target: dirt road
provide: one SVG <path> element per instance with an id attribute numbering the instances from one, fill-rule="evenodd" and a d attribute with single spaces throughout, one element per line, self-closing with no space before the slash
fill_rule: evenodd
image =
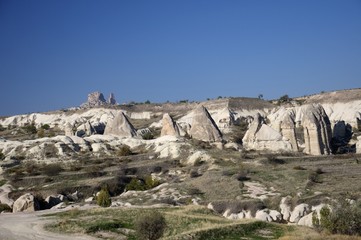
<path id="1" fill-rule="evenodd" d="M 95 240 L 96 238 L 84 235 L 73 235 L 52 233 L 44 230 L 43 225 L 52 221 L 52 218 L 41 216 L 50 212 L 44 211 L 38 211 L 40 212 L 24 213 L 6 213 L 0 214 L 0 239 L 3 240 L 54 240 L 52 239 L 66 240 L 70 239 L 75 240 Z"/>

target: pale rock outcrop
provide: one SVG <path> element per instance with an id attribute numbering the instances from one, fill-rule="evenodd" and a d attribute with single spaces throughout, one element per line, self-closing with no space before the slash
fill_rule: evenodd
<path id="1" fill-rule="evenodd" d="M 75 135 L 79 137 L 89 136 L 95 134 L 96 132 L 94 128 L 91 124 L 90 121 L 88 121 L 78 127 Z"/>
<path id="2" fill-rule="evenodd" d="M 214 120 L 217 126 L 222 133 L 227 133 L 231 131 L 231 129 L 230 127 L 235 123 L 235 119 L 234 114 L 229 108 L 223 108 L 223 109 L 215 111 L 210 112 L 210 114 Z"/>
<path id="3" fill-rule="evenodd" d="M 292 198 L 289 196 L 285 196 L 287 197 L 283 197 L 281 200 L 279 207 L 281 211 L 282 217 L 283 215 L 283 220 L 288 221 L 290 219 L 291 213 L 291 207 L 290 202 Z"/>
<path id="4" fill-rule="evenodd" d="M 38 202 L 32 193 L 28 193 L 21 196 L 14 202 L 13 207 L 13 212 L 32 212 L 40 209 L 39 203 Z"/>
<path id="5" fill-rule="evenodd" d="M 305 113 L 302 120 L 302 124 L 304 129 L 305 149 L 304 152 L 308 154 L 317 155 L 330 154 L 331 129 L 330 123 L 329 119 L 322 106 L 317 104 L 313 104 L 315 105 L 310 105 L 305 109 Z"/>
<path id="6" fill-rule="evenodd" d="M 358 136 L 357 138 L 356 149 L 356 153 L 361 153 L 361 136 Z"/>
<path id="7" fill-rule="evenodd" d="M 109 120 L 106 126 L 104 133 L 104 135 L 115 135 L 121 137 L 133 137 L 137 136 L 137 134 L 136 130 L 123 112 L 118 112 L 113 119 Z"/>
<path id="8" fill-rule="evenodd" d="M 284 138 L 288 139 L 290 141 L 292 148 L 294 152 L 298 152 L 298 147 L 295 130 L 295 123 L 291 115 L 292 114 L 286 114 L 283 119 L 281 123 L 281 132 Z"/>
<path id="9" fill-rule="evenodd" d="M 116 104 L 116 100 L 114 94 L 112 93 L 110 93 L 110 95 L 108 99 L 107 103 L 111 105 L 115 105 Z"/>
<path id="10" fill-rule="evenodd" d="M 313 214 L 315 213 L 312 212 L 308 214 L 299 219 L 299 222 L 298 220 L 297 225 L 305 226 L 310 227 L 314 226 L 313 225 L 312 221 L 313 217 Z"/>
<path id="11" fill-rule="evenodd" d="M 255 219 L 256 219 L 267 222 L 272 222 L 273 220 L 271 216 L 269 214 L 269 210 L 267 209 L 262 209 L 264 210 L 259 210 L 256 212 Z"/>
<path id="12" fill-rule="evenodd" d="M 202 162 L 209 162 L 213 160 L 211 156 L 204 151 L 197 151 L 193 153 L 193 154 L 189 156 L 186 163 L 190 165 L 194 165 L 199 163 Z"/>
<path id="13" fill-rule="evenodd" d="M 191 126 L 189 133 L 190 136 L 195 139 L 208 142 L 218 142 L 222 141 L 222 135 L 214 121 L 211 116 L 207 110 L 204 106 L 200 106 L 195 109 Z"/>
<path id="14" fill-rule="evenodd" d="M 14 202 L 13 200 L 9 198 L 9 193 L 13 191 L 13 190 L 12 186 L 8 184 L 4 184 L 4 185 L 0 187 L 0 203 L 5 204 L 6 204 L 11 207 L 13 206 Z"/>
<path id="15" fill-rule="evenodd" d="M 301 218 L 305 216 L 311 212 L 311 209 L 309 205 L 304 203 L 297 205 L 292 212 L 290 217 L 289 222 L 294 223 L 298 223 L 298 222 Z"/>
<path id="16" fill-rule="evenodd" d="M 177 124 L 173 119 L 168 113 L 165 113 L 163 116 L 162 123 L 161 136 L 169 135 L 172 136 L 178 137 L 180 136 L 180 132 L 179 128 Z"/>
<path id="17" fill-rule="evenodd" d="M 248 150 L 258 150 L 279 151 L 289 151 L 287 152 L 293 151 L 290 141 L 286 139 L 277 131 L 265 124 L 260 114 L 257 114 L 254 118 L 253 122 L 251 123 L 249 128 L 242 140 L 243 142 L 243 147 Z"/>
<path id="18" fill-rule="evenodd" d="M 72 124 L 71 125 L 68 121 L 65 125 L 64 129 L 65 135 L 66 136 L 70 136 L 68 137 L 74 136 L 74 132 Z"/>

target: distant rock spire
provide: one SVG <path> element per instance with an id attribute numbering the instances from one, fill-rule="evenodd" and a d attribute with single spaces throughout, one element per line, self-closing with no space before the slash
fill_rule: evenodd
<path id="1" fill-rule="evenodd" d="M 108 99 L 108 104 L 113 105 L 114 105 L 116 104 L 116 100 L 113 93 L 110 93 L 110 95 Z"/>

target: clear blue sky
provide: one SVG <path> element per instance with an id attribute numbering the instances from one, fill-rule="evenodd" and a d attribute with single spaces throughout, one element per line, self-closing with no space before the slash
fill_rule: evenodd
<path id="1" fill-rule="evenodd" d="M 110 92 L 114 92 L 118 102 L 141 101 L 161 102 L 187 99 L 199 101 L 220 96 L 239 96 L 256 97 L 262 93 L 267 100 L 286 94 L 292 97 L 332 90 L 361 87 L 361 0 L 355 0 L 251 0 L 170 0 L 119 1 L 63 0 L 0 0 L 0 115 L 6 115 L 59 109 L 79 105 L 85 101 L 89 92 L 100 90 L 107 97 Z"/>

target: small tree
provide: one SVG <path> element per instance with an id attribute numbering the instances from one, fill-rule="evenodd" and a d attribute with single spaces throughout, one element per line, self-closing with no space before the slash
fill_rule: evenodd
<path id="1" fill-rule="evenodd" d="M 152 211 L 142 215 L 141 217 L 136 220 L 135 224 L 135 228 L 136 232 L 140 239 L 151 240 L 155 240 L 160 238 L 163 234 L 166 227 L 166 223 L 165 219 L 162 214 L 156 211 Z"/>
<path id="2" fill-rule="evenodd" d="M 124 145 L 120 147 L 117 153 L 118 156 L 128 156 L 133 154 L 129 146 L 128 145 Z"/>
<path id="3" fill-rule="evenodd" d="M 102 207 L 109 207 L 111 204 L 111 200 L 110 195 L 106 187 L 103 187 L 96 198 L 97 204 Z"/>

